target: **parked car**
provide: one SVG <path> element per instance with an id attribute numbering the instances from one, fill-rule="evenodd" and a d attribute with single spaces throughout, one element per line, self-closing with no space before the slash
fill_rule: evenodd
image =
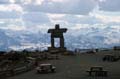
<path id="1" fill-rule="evenodd" d="M 36 69 L 38 74 L 39 73 L 51 73 L 55 72 L 56 68 L 56 67 L 51 64 L 40 64 Z"/>

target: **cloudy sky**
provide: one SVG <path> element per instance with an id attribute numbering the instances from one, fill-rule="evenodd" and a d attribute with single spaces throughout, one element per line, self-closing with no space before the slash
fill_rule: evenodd
<path id="1" fill-rule="evenodd" d="M 116 31 L 120 33 L 120 0 L 0 0 L 0 29 L 15 31 L 29 31 L 33 32 L 40 31 L 44 33 L 46 33 L 47 29 L 53 27 L 54 27 L 54 25 L 59 23 L 61 26 L 62 27 L 66 27 L 73 30 L 77 30 L 83 28 L 102 28 L 111 27 L 116 29 Z M 119 38 L 117 42 L 120 42 Z"/>
<path id="2" fill-rule="evenodd" d="M 66 27 L 71 26 L 71 28 L 77 29 L 83 27 L 84 27 L 87 25 L 96 25 L 98 26 L 102 24 L 107 25 L 113 25 L 119 26 L 120 22 L 120 0 L 0 0 L 0 28 L 4 29 L 17 30 L 30 30 L 30 28 L 39 28 L 40 31 L 41 27 L 43 29 L 49 28 L 51 25 L 51 28 L 54 24 L 58 23 L 62 25 L 60 26 Z M 3 25 L 5 26 L 2 26 Z"/>

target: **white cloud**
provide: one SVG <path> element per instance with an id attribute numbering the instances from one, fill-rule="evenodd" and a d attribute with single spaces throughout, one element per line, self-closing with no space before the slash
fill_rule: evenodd
<path id="1" fill-rule="evenodd" d="M 40 5 L 45 1 L 43 0 L 36 0 L 35 3 L 36 5 Z"/>
<path id="2" fill-rule="evenodd" d="M 53 2 L 64 2 L 65 0 L 49 0 L 49 1 L 53 1 Z M 66 1 L 67 1 L 67 0 Z"/>
<path id="3" fill-rule="evenodd" d="M 33 11 L 31 12 L 36 11 L 37 11 L 49 13 L 62 13 L 65 14 L 63 13 L 70 14 L 78 14 L 85 15 L 92 11 L 96 5 L 96 1 L 92 0 L 76 0 L 72 1 L 66 0 L 67 1 L 60 0 L 56 1 L 58 0 L 45 0 L 40 4 L 42 5 L 37 5 L 33 4 L 23 5 L 24 8 L 25 6 L 25 10 L 28 11 Z"/>
<path id="4" fill-rule="evenodd" d="M 32 24 L 30 23 L 35 24 L 43 24 L 51 22 L 50 21 L 47 15 L 43 13 L 39 12 L 28 12 L 30 13 L 26 13 L 22 15 L 22 18 L 24 22 L 30 24 L 28 23 Z"/>
<path id="5" fill-rule="evenodd" d="M 15 4 L 9 4 L 7 5 L 0 5 L 0 11 L 14 11 L 22 13 L 23 12 L 23 8 L 19 5 Z"/>
<path id="6" fill-rule="evenodd" d="M 21 26 L 13 25 L 12 24 L 6 27 L 0 27 L 0 29 L 8 30 L 17 31 L 21 31 L 26 30 L 25 26 Z"/>
<path id="7" fill-rule="evenodd" d="M 32 4 L 41 5 L 44 0 L 14 0 L 12 1 L 16 4 L 23 4 L 21 5 L 26 4 Z"/>
<path id="8" fill-rule="evenodd" d="M 0 0 L 0 4 L 7 4 L 11 2 L 8 0 Z"/>
<path id="9" fill-rule="evenodd" d="M 64 17 L 66 15 L 64 14 L 48 14 L 50 13 L 47 14 L 49 18 L 54 19 L 60 19 Z"/>
<path id="10" fill-rule="evenodd" d="M 120 5 L 120 0 L 106 0 L 99 2 L 99 4 L 100 10 L 108 11 L 112 11 L 112 12 L 116 11 L 120 11 L 120 7 L 119 9 Z"/>
<path id="11" fill-rule="evenodd" d="M 0 19 L 15 19 L 20 18 L 23 12 L 23 10 L 21 6 L 20 5 L 12 4 L 7 4 L 3 5 L 0 5 Z"/>
<path id="12" fill-rule="evenodd" d="M 0 19 L 13 19 L 20 18 L 20 13 L 13 11 L 0 11 Z"/>
<path id="13" fill-rule="evenodd" d="M 108 23 L 113 22 L 120 23 L 120 16 L 114 16 L 101 14 L 96 14 L 95 17 L 99 19 L 102 19 L 100 20 L 104 23 Z"/>
<path id="14" fill-rule="evenodd" d="M 81 16 L 71 15 L 65 15 L 67 16 L 63 17 L 63 20 L 69 22 L 67 23 L 80 24 L 96 24 L 100 23 L 101 24 L 102 23 L 101 19 L 97 18 L 94 16 L 89 15 L 85 16 Z"/>
<path id="15" fill-rule="evenodd" d="M 9 0 L 11 4 L 12 3 L 15 3 L 15 0 Z"/>
<path id="16" fill-rule="evenodd" d="M 14 3 L 17 4 L 28 4 L 32 3 L 32 0 L 14 0 Z"/>
<path id="17" fill-rule="evenodd" d="M 0 29 L 8 30 L 17 31 L 21 31 L 26 30 L 26 26 L 24 25 L 22 20 L 20 19 L 3 19 L 1 20 L 0 21 Z"/>
<path id="18" fill-rule="evenodd" d="M 104 41 L 106 44 L 115 44 L 120 43 L 120 40 L 119 39 L 109 38 Z"/>

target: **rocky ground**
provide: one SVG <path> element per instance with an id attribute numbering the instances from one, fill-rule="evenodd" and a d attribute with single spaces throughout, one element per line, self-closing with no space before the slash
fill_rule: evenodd
<path id="1" fill-rule="evenodd" d="M 61 56 L 60 54 L 60 59 L 58 60 L 48 60 L 40 62 L 41 63 L 51 63 L 56 66 L 56 69 L 57 67 L 56 73 L 42 74 L 37 74 L 35 69 L 31 71 L 18 75 L 17 75 L 13 77 L 7 78 L 10 79 L 120 79 L 120 60 L 116 62 L 103 62 L 102 60 L 102 56 L 103 58 L 104 54 L 111 53 L 115 53 L 117 56 L 120 52 L 120 51 L 107 51 L 101 52 L 101 51 L 96 54 L 82 54 L 75 56 Z M 86 71 L 92 66 L 101 66 L 106 70 L 108 71 L 108 77 L 89 77 L 87 72 Z"/>

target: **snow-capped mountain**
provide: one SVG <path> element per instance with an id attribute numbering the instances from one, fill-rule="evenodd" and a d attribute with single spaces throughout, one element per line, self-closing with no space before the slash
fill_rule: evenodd
<path id="1" fill-rule="evenodd" d="M 64 33 L 65 39 L 65 44 L 68 49 L 83 48 L 98 48 L 111 47 L 115 45 L 120 45 L 120 29 L 111 27 L 101 28 L 103 29 L 99 28 L 94 27 L 90 28 L 82 28 L 74 30 L 70 29 L 70 31 L 68 28 L 68 31 L 65 35 Z M 46 33 L 38 32 L 32 33 L 34 32 L 24 31 L 13 31 L 0 29 L 0 50 L 4 50 L 13 49 L 17 50 L 22 49 L 46 49 L 49 45 L 50 47 L 50 35 Z"/>

